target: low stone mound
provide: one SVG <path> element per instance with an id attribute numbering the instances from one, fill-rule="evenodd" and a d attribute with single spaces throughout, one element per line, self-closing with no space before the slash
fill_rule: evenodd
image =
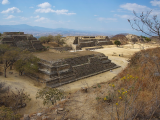
<path id="1" fill-rule="evenodd" d="M 100 73 L 105 72 L 118 67 L 120 67 L 110 61 L 108 58 L 108 57 L 101 53 L 89 51 L 84 51 L 82 52 L 72 53 L 68 53 L 60 54 L 56 53 L 48 52 L 49 54 L 47 56 L 47 52 L 42 53 L 44 54 L 39 53 L 35 54 L 37 57 L 41 59 L 41 62 L 39 62 L 39 74 L 32 76 L 37 76 L 37 78 L 47 84 L 46 85 L 46 86 L 53 87 L 57 87 L 62 85 L 65 84 L 76 81 L 83 78 L 93 76 Z M 49 56 L 51 57 L 46 57 Z"/>

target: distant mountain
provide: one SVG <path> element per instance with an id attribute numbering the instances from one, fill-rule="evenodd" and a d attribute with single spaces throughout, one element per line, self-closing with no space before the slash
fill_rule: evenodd
<path id="1" fill-rule="evenodd" d="M 76 30 L 72 29 L 62 28 L 58 28 L 54 29 L 42 27 L 35 26 L 31 26 L 24 24 L 21 24 L 17 25 L 0 25 L 0 31 L 1 33 L 6 32 L 25 32 L 27 34 L 32 34 L 36 37 L 45 36 L 50 34 L 53 35 L 62 34 L 64 36 L 88 36 L 91 35 L 89 36 L 94 35 L 92 36 L 100 35 L 109 36 L 112 34 L 102 33 L 104 32 L 90 31 Z"/>
<path id="2" fill-rule="evenodd" d="M 125 35 L 125 36 L 129 34 L 130 33 L 121 33 L 116 35 Z"/>

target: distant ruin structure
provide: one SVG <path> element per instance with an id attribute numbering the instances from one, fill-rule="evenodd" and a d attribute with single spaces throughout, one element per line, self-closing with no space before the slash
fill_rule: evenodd
<path id="1" fill-rule="evenodd" d="M 74 48 L 78 50 L 84 47 L 90 47 L 97 46 L 108 45 L 112 45 L 112 43 L 108 37 L 109 36 L 67 36 L 65 40 L 66 44 L 70 46 L 74 49 Z"/>
<path id="2" fill-rule="evenodd" d="M 140 43 L 144 43 L 146 41 L 145 38 L 144 38 L 141 36 L 134 35 L 132 34 L 128 34 L 127 36 L 126 34 L 126 38 L 130 41 L 128 42 L 133 42 L 132 39 L 134 39 L 138 42 Z"/>
<path id="3" fill-rule="evenodd" d="M 39 74 L 35 75 L 43 82 L 47 84 L 45 85 L 51 87 L 56 87 L 72 82 L 91 76 L 114 69 L 120 67 L 113 63 L 108 58 L 108 57 L 103 54 L 98 52 L 86 51 L 80 51 L 82 52 L 71 53 L 65 54 L 67 53 L 56 54 L 51 52 L 37 53 L 35 55 L 42 60 L 41 61 L 39 64 Z M 33 75 L 34 77 L 36 76 L 34 75 Z"/>
<path id="4" fill-rule="evenodd" d="M 24 34 L 24 32 L 3 32 L 3 34 L 0 40 L 0 44 L 7 44 L 13 46 L 18 47 L 24 50 L 25 49 L 29 50 L 30 51 L 36 51 L 43 50 L 44 48 L 40 42 L 41 41 L 36 40 L 38 39 L 32 36 L 34 35 L 30 34 Z"/>

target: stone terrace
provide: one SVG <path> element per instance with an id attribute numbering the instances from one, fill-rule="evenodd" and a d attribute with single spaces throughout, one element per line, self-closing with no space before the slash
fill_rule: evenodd
<path id="1" fill-rule="evenodd" d="M 47 86 L 52 87 L 57 87 L 61 85 L 76 81 L 77 80 L 94 75 L 119 67 L 115 64 L 111 62 L 112 61 L 108 59 L 108 57 L 103 54 L 98 52 L 86 51 L 81 51 L 83 52 L 67 53 L 56 53 L 48 52 L 38 53 L 34 53 L 37 57 L 41 59 L 41 61 L 39 64 L 39 69 L 40 73 L 36 75 L 40 80 L 41 81 L 45 82 Z"/>

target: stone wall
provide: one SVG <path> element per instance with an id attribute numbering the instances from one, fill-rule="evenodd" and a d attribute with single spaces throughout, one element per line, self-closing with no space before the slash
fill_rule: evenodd
<path id="1" fill-rule="evenodd" d="M 3 34 L 4 36 L 1 41 L 2 44 L 7 44 L 18 47 L 22 49 L 26 49 L 30 51 L 34 51 L 39 50 L 37 51 L 44 50 L 44 48 L 40 42 L 41 41 L 36 40 L 38 39 L 32 36 L 34 35 L 28 34 L 24 34 L 24 32 L 4 32 Z"/>
<path id="2" fill-rule="evenodd" d="M 112 45 L 112 43 L 108 37 L 109 36 L 67 36 L 65 40 L 66 44 L 70 46 L 74 46 L 71 48 L 75 49 L 74 43 L 75 44 L 77 44 L 76 48 L 79 49 L 81 49 L 83 47 L 90 47 L 94 46 L 107 45 Z M 102 41 L 106 41 L 107 42 L 102 42 Z"/>
<path id="3" fill-rule="evenodd" d="M 120 67 L 110 61 L 105 55 L 100 53 L 101 54 L 93 55 L 95 54 L 83 56 L 79 57 L 63 59 L 63 60 L 56 62 L 51 65 L 45 63 L 44 61 L 40 63 L 40 73 L 41 73 L 39 77 L 46 82 L 46 85 L 51 87 L 55 87 L 78 80 L 80 78 L 91 75 L 96 74 L 112 69 Z"/>
<path id="4" fill-rule="evenodd" d="M 52 49 L 59 51 L 67 51 L 72 50 L 72 47 L 55 47 L 53 48 L 49 48 Z"/>
<path id="5" fill-rule="evenodd" d="M 73 66 L 82 64 L 87 63 L 88 63 L 88 59 L 89 57 L 93 57 L 95 55 L 88 55 L 79 57 L 70 58 L 66 59 L 65 62 L 70 65 Z"/>
<path id="6" fill-rule="evenodd" d="M 3 35 L 24 35 L 24 32 L 3 32 Z"/>
<path id="7" fill-rule="evenodd" d="M 98 41 L 97 45 L 101 46 L 102 45 L 113 45 L 112 41 Z"/>

